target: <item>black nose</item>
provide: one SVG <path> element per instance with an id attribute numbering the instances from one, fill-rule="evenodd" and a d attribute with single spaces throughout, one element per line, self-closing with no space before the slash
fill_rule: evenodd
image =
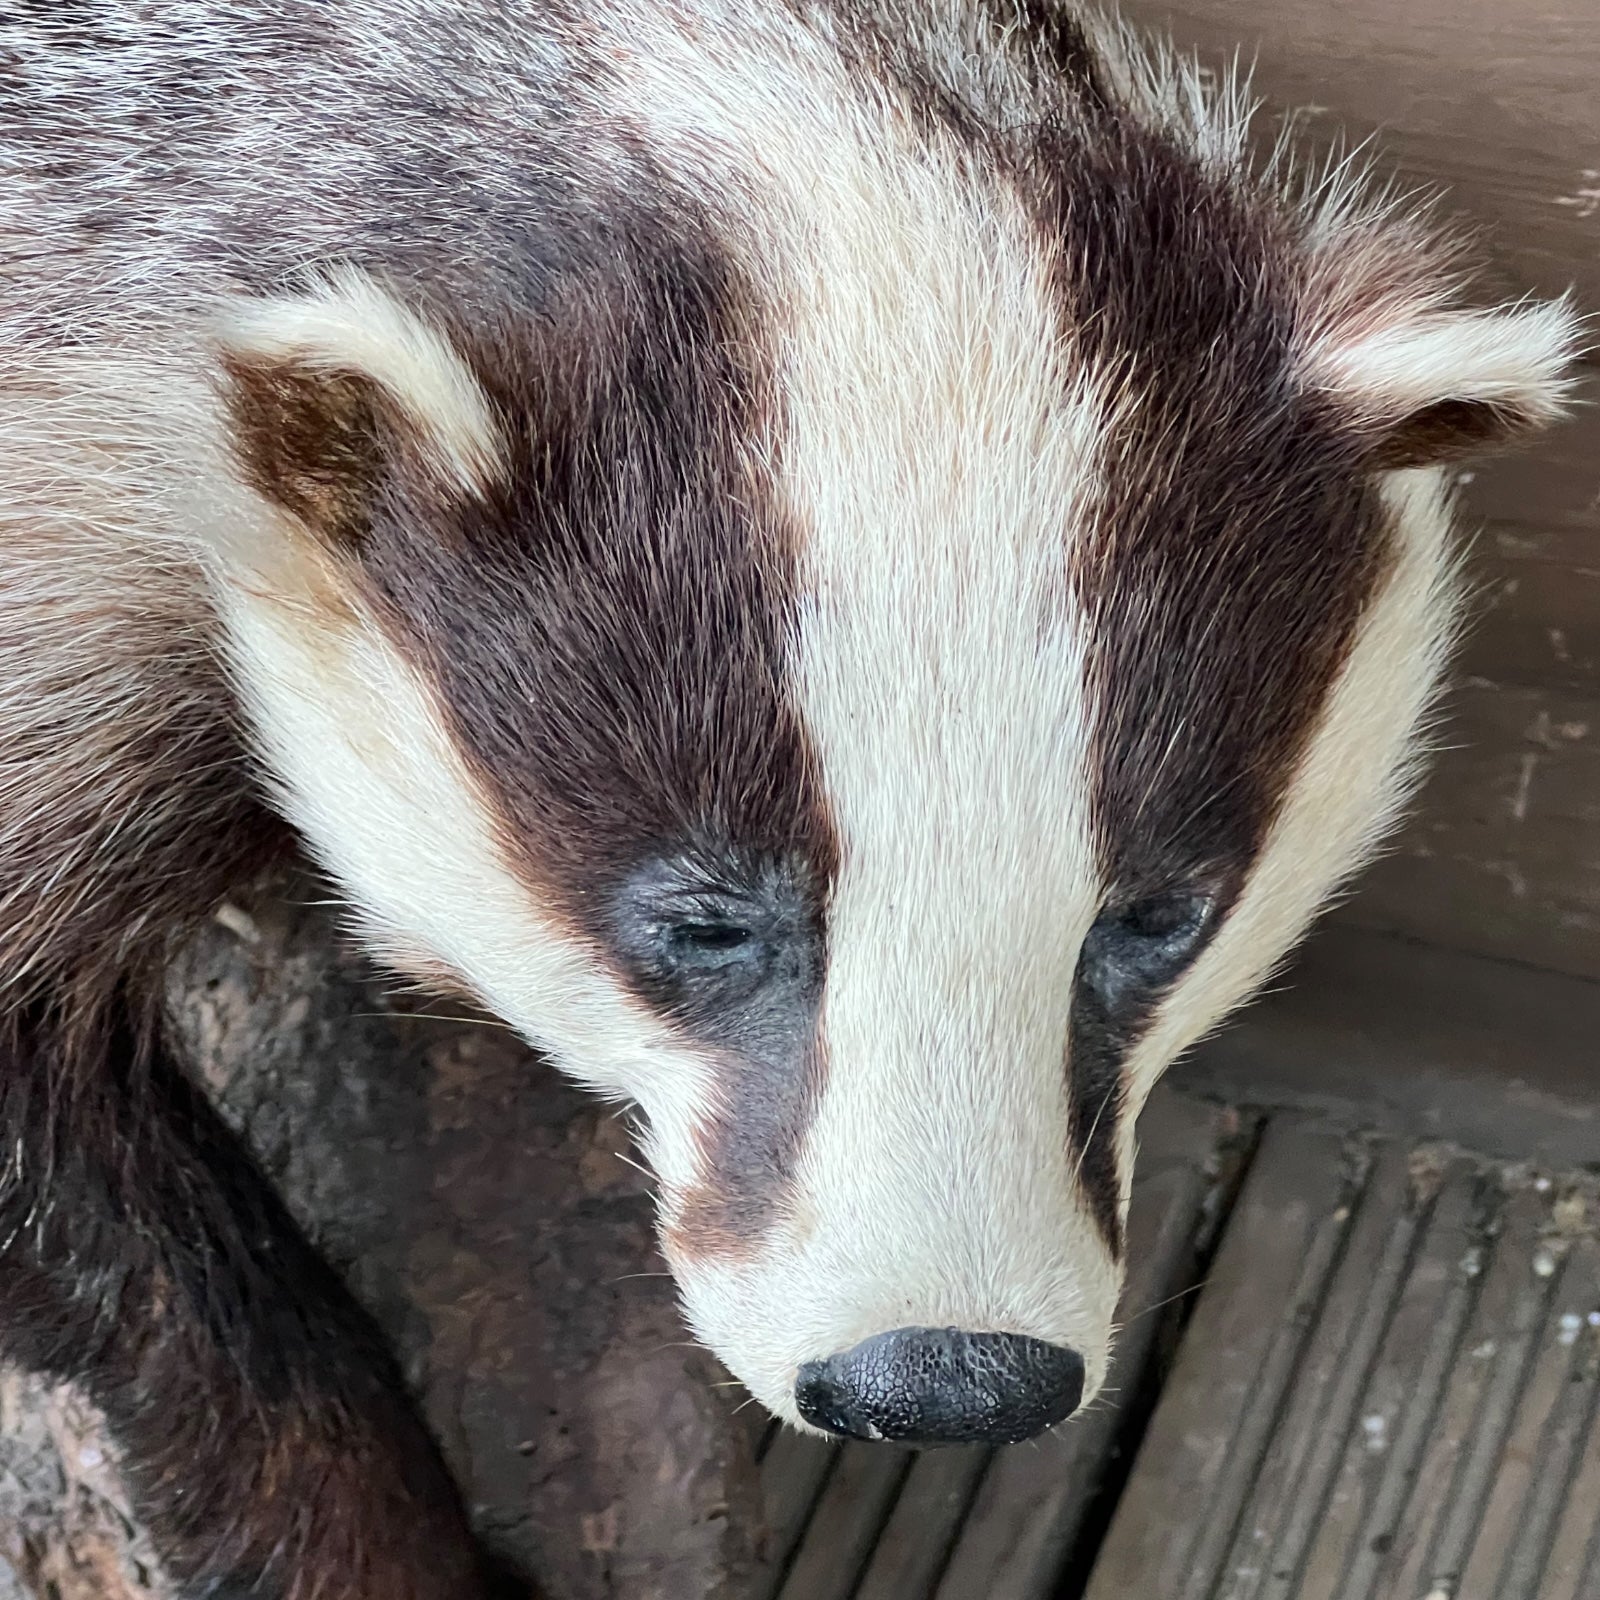
<path id="1" fill-rule="evenodd" d="M 800 1367 L 795 1397 L 800 1415 L 814 1426 L 848 1436 L 923 1444 L 966 1442 L 1009 1443 L 1027 1439 L 1069 1416 L 1081 1401 L 1085 1372 L 1083 1360 L 1075 1351 L 1033 1338 L 1003 1333 L 970 1333 L 955 1329 L 905 1328 L 877 1335 L 842 1353 Z"/>

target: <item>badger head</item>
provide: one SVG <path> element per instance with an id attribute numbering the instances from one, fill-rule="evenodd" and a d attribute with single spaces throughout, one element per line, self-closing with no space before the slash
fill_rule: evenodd
<path id="1" fill-rule="evenodd" d="M 281 804 L 341 882 L 381 954 L 468 991 L 587 1085 L 635 1105 L 660 1191 L 661 1236 L 694 1330 L 769 1409 L 793 1423 L 872 1438 L 1018 1440 L 1071 1414 L 1105 1379 L 1138 1112 L 1161 1071 L 1263 980 L 1372 845 L 1400 802 L 1456 612 L 1445 461 L 1543 422 L 1558 410 L 1574 319 L 1561 304 L 1474 311 L 1458 303 L 1450 259 L 1400 210 L 1247 167 L 1235 111 L 1111 38 L 1049 80 L 1034 51 L 969 83 L 964 110 L 805 32 L 729 63 L 676 36 L 614 62 L 588 113 L 604 149 L 558 239 L 529 246 L 523 289 L 498 279 L 473 300 L 355 268 L 228 312 L 216 365 L 237 497 L 211 536 L 238 682 Z M 1028 119 L 995 109 L 1025 92 L 1049 103 Z"/>

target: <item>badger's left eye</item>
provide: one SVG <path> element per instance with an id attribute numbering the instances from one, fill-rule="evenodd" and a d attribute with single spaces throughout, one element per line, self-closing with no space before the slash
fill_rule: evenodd
<path id="1" fill-rule="evenodd" d="M 1104 909 L 1089 931 L 1080 958 L 1080 977 L 1113 1009 L 1136 991 L 1146 991 L 1173 982 L 1195 956 L 1215 924 L 1219 897 L 1209 892 L 1174 891 L 1112 904 Z"/>
<path id="2" fill-rule="evenodd" d="M 1214 902 L 1210 896 L 1198 894 L 1174 894 L 1142 899 L 1127 905 L 1110 909 L 1102 920 L 1109 918 L 1116 931 L 1124 938 L 1158 944 L 1164 947 L 1191 943 L 1203 932 L 1208 922 Z"/>

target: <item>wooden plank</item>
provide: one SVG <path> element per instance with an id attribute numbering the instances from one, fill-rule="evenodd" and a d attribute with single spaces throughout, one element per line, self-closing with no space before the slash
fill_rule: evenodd
<path id="1" fill-rule="evenodd" d="M 1557 694 L 1593 698 L 1600 683 L 1600 633 L 1594 622 L 1600 611 L 1600 554 L 1585 528 L 1581 554 L 1549 555 L 1545 552 L 1563 551 L 1569 540 L 1547 526 L 1497 520 L 1476 540 L 1472 562 L 1473 577 L 1482 587 L 1475 609 L 1476 622 L 1459 660 L 1459 674 L 1467 695 L 1519 688 L 1545 689 Z M 1600 457 L 1600 418 L 1585 417 L 1580 425 L 1586 447 Z"/>
<path id="2" fill-rule="evenodd" d="M 979 1445 L 920 1451 L 907 1476 L 854 1600 L 921 1600 L 933 1592 L 947 1566 L 952 1547 L 966 1519 L 975 1493 L 994 1452 Z"/>
<path id="3" fill-rule="evenodd" d="M 1328 928 L 1305 949 L 1290 978 L 1174 1072 L 1174 1083 L 1187 1089 L 1262 1104 L 1334 1110 L 1424 1137 L 1444 1137 L 1493 1155 L 1513 1160 L 1536 1148 L 1550 1165 L 1587 1163 L 1600 1155 L 1600 1102 L 1595 1041 L 1600 1038 L 1600 985 L 1341 926 Z"/>
<path id="4" fill-rule="evenodd" d="M 1291 1153 L 1271 1127 L 1254 1170 L 1089 1587 L 1088 1600 L 1160 1595 L 1163 1600 L 1596 1600 L 1600 1593 L 1600 1233 L 1600 1191 L 1589 1173 L 1548 1181 L 1431 1147 L 1380 1147 L 1332 1252 L 1308 1234 L 1298 1305 L 1283 1306 L 1286 1236 L 1263 1226 L 1263 1213 L 1295 1203 L 1324 1213 L 1339 1151 L 1305 1146 Z M 1310 1323 L 1297 1355 L 1284 1359 L 1286 1324 Z M 1220 1270 L 1224 1261 L 1249 1255 L 1260 1279 Z M 1260 1372 L 1255 1392 L 1240 1388 L 1237 1366 L 1248 1358 Z"/>
<path id="5" fill-rule="evenodd" d="M 1541 1600 L 1600 1600 L 1600 1420 L 1591 1412 L 1587 1430 L 1557 1522 L 1545 1567 Z M 1600 1362 L 1600 1330 L 1590 1318 L 1600 1310 L 1600 1295 L 1595 1304 L 1583 1309 L 1584 1327 L 1579 1336 L 1583 1361 L 1591 1365 Z"/>
<path id="6" fill-rule="evenodd" d="M 1531 1270 L 1546 1209 L 1535 1190 L 1523 1189 L 1496 1220 L 1497 1231 L 1485 1262 L 1478 1302 L 1457 1359 L 1396 1535 L 1391 1564 L 1377 1577 L 1377 1600 L 1417 1600 L 1441 1587 L 1452 1595 L 1471 1547 L 1534 1348 L 1547 1301 L 1546 1281 Z"/>
<path id="7" fill-rule="evenodd" d="M 1410 1152 L 1401 1144 L 1390 1144 L 1378 1154 L 1373 1172 L 1357 1202 L 1348 1240 L 1275 1425 L 1275 1437 L 1245 1509 L 1224 1567 L 1223 1587 L 1238 1600 L 1275 1600 L 1295 1594 L 1306 1550 L 1319 1528 L 1347 1440 L 1358 1427 L 1356 1413 L 1394 1304 L 1404 1282 L 1419 1217 L 1411 1203 Z"/>
<path id="8" fill-rule="evenodd" d="M 1360 1425 L 1346 1428 L 1344 1458 L 1311 1543 L 1296 1600 L 1367 1600 L 1394 1550 L 1402 1514 L 1461 1343 L 1481 1276 L 1478 1176 L 1470 1164 L 1457 1160 L 1424 1181 L 1440 1188 L 1375 1366 L 1354 1413 Z"/>
<path id="9" fill-rule="evenodd" d="M 1126 1600 L 1129 1595 L 1161 1596 L 1163 1600 L 1201 1600 L 1210 1592 L 1270 1444 L 1274 1419 L 1295 1376 L 1305 1338 L 1349 1228 L 1351 1188 L 1344 1145 L 1336 1135 L 1288 1115 L 1269 1124 L 1187 1332 L 1185 1343 L 1141 1446 L 1134 1473 L 1109 1529 L 1087 1591 L 1087 1600 Z"/>
<path id="10" fill-rule="evenodd" d="M 781 1600 L 850 1600 L 913 1459 L 913 1451 L 883 1444 L 845 1444 L 821 1493 L 808 1530 L 780 1591 Z"/>
<path id="11" fill-rule="evenodd" d="M 753 1600 L 769 1600 L 781 1586 L 827 1480 L 840 1455 L 840 1446 L 786 1427 L 776 1432 L 761 1462 L 761 1472 L 766 1543 L 763 1579 Z"/>
<path id="12" fill-rule="evenodd" d="M 1361 894 L 1339 914 L 1341 921 L 1485 955 L 1506 957 L 1589 978 L 1600 976 L 1600 693 L 1582 694 L 1479 680 L 1456 693 L 1447 739 L 1418 813 L 1394 849 L 1365 880 Z M 1591 621 L 1580 638 L 1600 638 L 1600 623 Z"/>
<path id="13" fill-rule="evenodd" d="M 1569 1492 L 1579 1451 L 1594 1418 L 1597 1372 L 1587 1314 L 1600 1305 L 1600 1256 L 1591 1240 L 1582 1240 L 1565 1254 L 1542 1340 L 1497 1466 L 1495 1482 L 1457 1592 L 1493 1594 L 1497 1600 L 1537 1600 L 1557 1521 Z"/>

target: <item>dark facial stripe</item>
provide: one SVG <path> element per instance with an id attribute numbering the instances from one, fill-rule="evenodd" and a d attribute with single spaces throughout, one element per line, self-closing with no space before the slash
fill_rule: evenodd
<path id="1" fill-rule="evenodd" d="M 699 1146 L 705 1180 L 683 1197 L 667 1227 L 666 1242 L 675 1255 L 702 1260 L 737 1260 L 759 1243 L 769 1225 L 784 1213 L 800 1143 L 811 1122 L 827 1078 L 828 1062 L 825 1044 L 813 1034 L 805 1048 L 776 1062 L 749 1056 L 725 1057 L 719 1065 L 718 1085 L 725 1097 L 723 1112 Z"/>
<path id="2" fill-rule="evenodd" d="M 793 1164 L 825 1078 L 825 1049 L 819 1037 L 819 1013 L 825 975 L 826 937 L 817 890 L 802 862 L 746 858 L 731 872 L 725 862 L 708 891 L 701 864 L 691 860 L 655 860 L 629 879 L 612 905 L 610 944 L 633 991 L 685 1033 L 716 1063 L 717 1120 L 701 1144 L 703 1180 L 681 1205 L 669 1228 L 669 1243 L 681 1254 L 729 1254 L 760 1237 L 764 1221 L 781 1211 L 790 1190 Z"/>
<path id="3" fill-rule="evenodd" d="M 395 477 L 372 518 L 362 566 L 406 651 L 428 667 L 459 742 L 499 820 L 503 848 L 517 869 L 648 1005 L 660 1000 L 618 951 L 615 907 L 631 877 L 650 862 L 685 861 L 711 886 L 739 884 L 752 862 L 783 869 L 808 897 L 808 924 L 820 929 L 837 851 L 787 678 L 795 609 L 794 547 L 755 445 L 769 431 L 769 382 L 750 357 L 761 344 L 754 302 L 708 228 L 688 209 L 645 213 L 618 206 L 564 237 L 533 316 L 522 307 L 445 319 L 508 432 L 509 468 L 481 501 L 442 501 L 427 483 Z M 784 1051 L 731 1049 L 713 1016 L 672 1008 L 674 1023 L 723 1062 L 721 1112 L 704 1132 L 704 1192 L 690 1198 L 696 1248 L 738 1249 L 759 1234 L 779 1203 L 814 1102 L 820 1056 L 806 1054 L 810 1031 Z"/>
<path id="4" fill-rule="evenodd" d="M 1132 126 L 1122 114 L 1090 115 L 1079 127 L 1053 130 L 1033 152 L 1028 172 L 1057 253 L 1063 331 L 1081 359 L 1135 399 L 1107 442 L 1106 491 L 1069 574 L 1089 614 L 1087 673 L 1094 709 L 1092 822 L 1101 873 L 1114 903 L 1204 882 L 1229 897 L 1257 854 L 1385 560 L 1382 526 L 1359 462 L 1360 442 L 1296 384 L 1291 366 L 1292 260 L 1274 222 L 1163 138 Z M 1079 1016 L 1073 1046 L 1074 1135 L 1086 1192 L 1113 1247 L 1119 1241 L 1116 1145 L 1124 1059 L 1162 998 L 1154 989 L 1115 1018 Z"/>
<path id="5" fill-rule="evenodd" d="M 1094 821 L 1102 868 L 1116 895 L 1129 898 L 1163 891 L 1200 873 L 1244 868 L 1263 839 L 1383 563 L 1382 527 L 1353 432 L 1296 387 L 1291 361 L 1291 267 L 1270 225 L 1164 142 L 1112 120 L 1101 137 L 1059 154 L 1054 230 L 1071 245 L 1060 256 L 1064 317 L 1086 359 L 1121 377 L 1139 397 L 1109 442 L 1105 496 L 1072 577 L 1089 611 L 1089 674 L 1097 710 Z"/>
<path id="6" fill-rule="evenodd" d="M 990 69 L 991 58 L 1001 59 L 1019 87 L 1038 100 L 1040 120 L 1056 117 L 1065 99 L 1104 108 L 1107 98 L 1098 61 L 1079 18 L 1053 0 L 980 0 L 972 7 L 908 9 L 892 0 L 823 0 L 830 17 L 829 33 L 844 59 L 851 78 L 875 94 L 887 89 L 919 128 L 984 153 L 1010 147 L 1012 117 L 991 102 L 999 76 Z M 811 0 L 786 1 L 810 25 L 819 7 Z"/>
<path id="7" fill-rule="evenodd" d="M 1068 1051 L 1070 1129 L 1078 1186 L 1114 1262 L 1121 1261 L 1124 1245 L 1121 1199 L 1121 1174 L 1117 1157 L 1119 1127 L 1127 1092 L 1122 1063 L 1129 1040 L 1080 983 L 1075 991 Z"/>
<path id="8" fill-rule="evenodd" d="M 1008 36 L 1034 72 L 1047 75 L 1038 85 L 1048 96 L 1050 89 L 1064 87 L 1091 107 L 1104 110 L 1109 102 L 1104 86 L 1102 68 L 1078 17 L 1057 0 L 990 0 L 987 8 L 1000 26 L 1009 30 Z"/>

